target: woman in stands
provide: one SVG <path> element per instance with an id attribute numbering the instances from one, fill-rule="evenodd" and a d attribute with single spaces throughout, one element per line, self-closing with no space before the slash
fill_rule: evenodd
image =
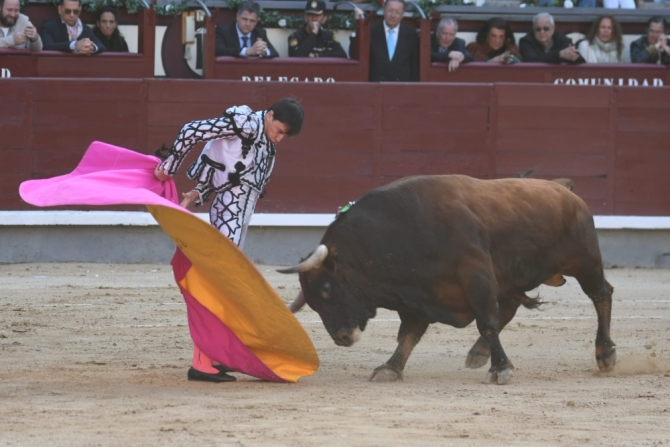
<path id="1" fill-rule="evenodd" d="M 468 44 L 467 49 L 472 55 L 476 61 L 496 62 L 509 64 L 518 62 L 522 59 L 515 42 L 515 38 L 509 26 L 503 18 L 495 17 L 487 21 L 477 34 L 476 41 Z"/>
<path id="2" fill-rule="evenodd" d="M 592 25 L 585 38 L 577 43 L 577 49 L 587 63 L 622 63 L 623 42 L 621 26 L 613 16 L 604 15 L 595 20 Z"/>
<path id="3" fill-rule="evenodd" d="M 124 38 L 118 30 L 118 22 L 116 10 L 108 6 L 104 6 L 98 11 L 96 25 L 93 29 L 93 33 L 99 38 L 106 48 L 108 52 L 129 52 L 127 44 Z"/>

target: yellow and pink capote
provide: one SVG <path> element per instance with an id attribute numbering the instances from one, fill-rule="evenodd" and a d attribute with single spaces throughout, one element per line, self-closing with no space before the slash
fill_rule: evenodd
<path id="1" fill-rule="evenodd" d="M 76 169 L 70 174 L 49 179 L 25 181 L 20 187 L 20 196 L 27 202 L 37 206 L 142 204 L 146 206 L 163 230 L 170 236 L 178 247 L 172 261 L 175 278 L 187 305 L 189 329 L 194 342 L 207 356 L 238 371 L 269 381 L 294 382 L 315 372 L 319 365 L 317 353 L 306 332 L 276 293 L 245 255 L 229 240 L 213 227 L 176 203 L 177 197 L 174 181 L 160 182 L 155 178 L 153 172 L 160 159 L 100 142 L 94 142 L 90 146 Z"/>

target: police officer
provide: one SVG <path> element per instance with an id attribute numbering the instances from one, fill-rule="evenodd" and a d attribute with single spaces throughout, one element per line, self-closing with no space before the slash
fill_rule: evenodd
<path id="1" fill-rule="evenodd" d="M 346 58 L 347 56 L 341 45 L 337 40 L 334 32 L 323 28 L 323 26 L 327 19 L 325 12 L 326 8 L 326 3 L 322 0 L 308 0 L 305 11 L 305 24 L 304 28 L 297 31 L 290 35 L 288 39 L 289 43 L 289 57 L 339 57 Z"/>

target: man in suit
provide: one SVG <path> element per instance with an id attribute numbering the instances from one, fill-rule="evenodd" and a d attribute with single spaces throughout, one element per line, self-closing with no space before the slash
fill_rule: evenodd
<path id="1" fill-rule="evenodd" d="M 33 51 L 40 51 L 42 48 L 42 42 L 38 33 L 27 17 L 19 12 L 20 8 L 19 0 L 0 0 L 0 48 L 8 48 L 23 49 Z"/>
<path id="2" fill-rule="evenodd" d="M 458 24 L 456 20 L 448 17 L 441 19 L 438 25 L 435 32 L 431 37 L 431 62 L 447 62 L 449 72 L 455 72 L 462 63 L 470 62 L 475 60 L 466 48 L 465 41 L 455 36 L 458 30 Z"/>
<path id="3" fill-rule="evenodd" d="M 266 32 L 263 28 L 257 26 L 260 13 L 260 8 L 258 4 L 252 1 L 247 1 L 239 5 L 236 23 L 223 26 L 216 26 L 216 56 L 259 57 L 277 57 L 278 53 L 268 40 Z"/>
<path id="4" fill-rule="evenodd" d="M 384 21 L 371 24 L 370 68 L 369 81 L 374 82 L 418 82 L 419 78 L 418 66 L 419 52 L 419 41 L 416 29 L 401 23 L 405 10 L 404 0 L 386 0 L 383 9 Z"/>
<path id="5" fill-rule="evenodd" d="M 81 13 L 81 4 L 80 0 L 60 0 L 58 7 L 59 17 L 45 22 L 40 29 L 40 33 L 43 43 L 43 50 L 49 50 L 67 52 L 86 55 L 96 54 L 107 50 L 104 46 L 94 34 L 90 28 L 82 23 L 79 17 Z"/>

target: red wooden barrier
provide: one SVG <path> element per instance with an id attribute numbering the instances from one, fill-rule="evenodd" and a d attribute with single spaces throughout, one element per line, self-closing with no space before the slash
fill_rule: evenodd
<path id="1" fill-rule="evenodd" d="M 264 109 L 283 96 L 294 95 L 302 101 L 307 116 L 301 135 L 279 144 L 276 168 L 265 199 L 259 203 L 259 212 L 330 212 L 369 189 L 408 175 L 454 173 L 484 178 L 509 177 L 535 167 L 534 178 L 570 177 L 576 182 L 576 191 L 597 214 L 643 215 L 670 215 L 670 181 L 667 176 L 670 111 L 670 88 L 648 88 L 505 84 L 458 84 L 282 83 L 152 79 L 138 80 L 14 79 L 0 81 L 0 158 L 0 209 L 29 209 L 18 197 L 18 186 L 22 180 L 65 174 L 73 169 L 92 140 L 100 140 L 150 154 L 164 143 L 170 145 L 184 122 L 219 116 L 225 107 L 244 103 L 255 109 Z M 194 186 L 182 173 L 201 150 L 199 145 L 189 157 L 177 179 L 180 190 Z"/>

